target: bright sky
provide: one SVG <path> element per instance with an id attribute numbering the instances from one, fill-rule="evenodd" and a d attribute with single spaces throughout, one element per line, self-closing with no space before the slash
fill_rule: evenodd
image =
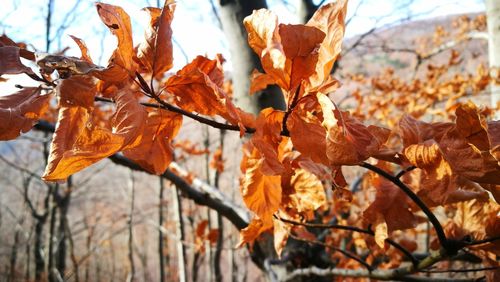
<path id="1" fill-rule="evenodd" d="M 366 32 L 375 25 L 380 27 L 409 17 L 419 19 L 452 14 L 484 11 L 484 2 L 479 0 L 350 0 L 348 8 L 348 19 L 355 15 L 347 27 L 346 37 Z M 178 0 L 173 23 L 174 39 L 174 70 L 182 67 L 189 60 L 198 55 L 205 55 L 212 56 L 217 53 L 222 53 L 229 62 L 230 57 L 223 33 L 218 25 L 209 0 Z M 83 39 L 89 48 L 94 61 L 104 65 L 116 45 L 116 41 L 100 20 L 95 9 L 94 1 L 88 0 L 54 0 L 53 19 L 54 27 L 51 32 L 54 39 L 49 51 L 54 52 L 69 46 L 68 55 L 79 56 L 79 50 L 67 35 L 74 35 Z M 45 20 L 48 0 L 1 0 L 2 4 L 0 15 L 0 31 L 17 41 L 22 41 L 33 45 L 41 51 L 45 51 Z M 103 2 L 122 6 L 132 19 L 135 45 L 143 39 L 143 32 L 148 20 L 145 13 L 141 11 L 141 7 L 156 5 L 156 0 L 109 0 Z M 281 22 L 290 23 L 298 22 L 295 16 L 295 8 L 300 0 L 268 0 L 269 7 L 277 13 Z M 5 95 L 4 90 L 9 83 L 0 83 L 0 95 Z M 67 17 L 68 12 L 74 8 L 77 12 L 72 17 Z M 62 30 L 58 30 L 62 23 L 68 28 Z M 231 70 L 230 64 L 226 64 L 225 68 Z"/>

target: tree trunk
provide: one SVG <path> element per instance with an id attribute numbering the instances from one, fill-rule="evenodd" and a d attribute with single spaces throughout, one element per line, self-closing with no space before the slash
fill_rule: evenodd
<path id="1" fill-rule="evenodd" d="M 128 256 L 130 267 L 130 272 L 127 281 L 135 281 L 135 266 L 134 262 L 133 241 L 133 220 L 135 196 L 135 186 L 133 172 L 131 169 L 130 173 L 130 177 L 129 184 L 131 196 L 130 209 L 129 216 L 127 224 L 128 224 Z"/>
<path id="2" fill-rule="evenodd" d="M 58 244 L 56 254 L 56 266 L 57 270 L 62 277 L 64 277 L 65 270 L 66 266 L 66 259 L 67 247 L 66 242 L 67 238 L 66 227 L 68 225 L 67 220 L 67 213 L 68 213 L 71 196 L 72 186 L 72 177 L 69 177 L 67 183 L 67 188 L 65 192 L 64 196 L 59 199 L 58 198 L 59 219 L 57 235 L 58 239 Z"/>
<path id="3" fill-rule="evenodd" d="M 18 248 L 20 241 L 20 237 L 22 230 L 20 226 L 17 226 L 16 229 L 14 236 L 14 242 L 11 250 L 10 259 L 10 268 L 9 275 L 7 281 L 16 281 L 17 274 L 17 270 L 16 268 L 17 260 Z"/>
<path id="4" fill-rule="evenodd" d="M 159 201 L 159 217 L 158 224 L 160 227 L 158 233 L 159 231 L 158 246 L 158 251 L 160 267 L 160 281 L 162 282 L 166 281 L 165 270 L 165 265 L 164 238 L 163 233 L 161 228 L 163 225 L 163 214 L 164 184 L 163 180 L 160 176 L 159 178 L 160 182 Z"/>
<path id="5" fill-rule="evenodd" d="M 497 75 L 500 70 L 500 1 L 496 0 L 486 0 L 486 7 L 487 19 L 489 42 L 489 64 L 491 68 L 496 68 L 495 74 Z M 491 85 L 491 106 L 495 109 L 497 105 L 500 100 L 500 85 L 498 85 L 493 82 Z M 497 112 L 495 118 L 500 118 L 500 113 Z"/>
<path id="6" fill-rule="evenodd" d="M 262 108 L 272 107 L 278 109 L 284 109 L 285 105 L 283 97 L 279 89 L 274 86 L 267 89 L 263 92 L 249 96 L 250 82 L 250 75 L 254 69 L 260 69 L 260 60 L 249 46 L 247 42 L 247 33 L 243 24 L 243 19 L 247 16 L 251 14 L 254 9 L 267 8 L 265 0 L 256 0 L 252 1 L 240 0 L 219 0 L 220 12 L 220 17 L 223 28 L 229 47 L 233 69 L 232 77 L 233 87 L 233 96 L 237 105 L 245 110 L 257 114 Z"/>
<path id="7" fill-rule="evenodd" d="M 179 282 L 186 282 L 187 280 L 186 255 L 186 251 L 184 245 L 185 236 L 184 235 L 184 224 L 182 216 L 182 204 L 180 194 L 176 187 L 172 187 L 172 197 L 174 205 L 174 217 L 176 229 L 176 235 L 177 239 L 176 243 L 177 249 L 178 264 Z"/>
<path id="8" fill-rule="evenodd" d="M 312 0 L 300 0 L 300 2 L 297 10 L 297 14 L 300 23 L 305 24 L 313 15 L 316 11 L 318 7 L 318 6 L 314 4 Z"/>
<path id="9" fill-rule="evenodd" d="M 55 229 L 57 213 L 57 209 L 53 202 L 50 211 L 49 237 L 48 258 L 48 281 L 53 282 L 57 281 L 56 276 L 54 265 L 54 243 L 58 240 L 56 236 L 55 235 Z M 58 190 L 56 185 L 55 191 L 53 192 L 54 194 L 58 193 L 57 190 Z M 54 201 L 56 200 L 53 197 Z"/>
<path id="10" fill-rule="evenodd" d="M 35 227 L 34 257 L 35 257 L 35 281 L 42 281 L 42 276 L 44 272 L 45 268 L 44 249 L 43 228 L 45 224 L 46 218 L 45 216 L 36 220 Z"/>

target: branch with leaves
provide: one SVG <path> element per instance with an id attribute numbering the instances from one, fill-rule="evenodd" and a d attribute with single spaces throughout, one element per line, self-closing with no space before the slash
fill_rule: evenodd
<path id="1" fill-rule="evenodd" d="M 315 266 L 291 270 L 284 280 L 305 275 L 333 275 L 391 280 L 433 280 L 416 274 L 466 249 L 476 255 L 493 270 L 499 263 L 490 257 L 498 257 L 496 246 L 500 230 L 498 223 L 500 174 L 499 157 L 500 123 L 488 120 L 487 114 L 469 102 L 454 107 L 454 121 L 424 122 L 406 114 L 389 128 L 369 124 L 356 115 L 343 110 L 330 97 L 341 85 L 330 73 L 340 53 L 345 26 L 347 0 L 322 5 L 305 25 L 278 24 L 277 16 L 263 8 L 244 19 L 250 46 L 260 59 L 263 69 L 252 74 L 251 92 L 255 92 L 275 83 L 281 90 L 286 104 L 286 111 L 269 108 L 261 110 L 257 117 L 234 105 L 224 80 L 221 54 L 212 59 L 199 56 L 171 76 L 166 74 L 173 66 L 171 24 L 175 8 L 173 1 L 167 1 L 162 8 L 146 8 L 150 21 L 143 41 L 134 48 L 129 16 L 121 7 L 100 3 L 95 4 L 100 18 L 117 39 L 117 46 L 105 68 L 94 64 L 82 39 L 72 37 L 81 50 L 81 58 L 35 54 L 6 37 L 2 39 L 0 47 L 0 74 L 26 74 L 40 83 L 40 87 L 22 87 L 16 94 L 0 97 L 0 140 L 10 140 L 29 130 L 34 122 L 37 129 L 54 133 L 43 180 L 51 182 L 66 180 L 69 176 L 106 158 L 132 170 L 148 172 L 169 180 L 187 197 L 225 217 L 240 230 L 240 245 L 253 244 L 252 256 L 262 269 L 271 269 L 269 251 L 258 241 L 270 232 L 274 240 L 274 251 L 280 256 L 291 237 L 334 251 L 328 253 L 330 266 L 334 261 L 339 267 L 319 269 Z M 188 172 L 175 162 L 173 144 L 185 117 L 221 130 L 240 131 L 240 137 L 249 136 L 242 148 L 241 173 L 241 196 L 253 218 L 220 190 L 198 179 L 191 179 Z M 431 223 L 438 248 L 422 259 L 417 258 L 410 247 L 396 240 L 394 235 L 410 230 L 418 235 L 418 224 L 427 220 Z M 411 262 L 407 265 L 395 258 L 391 269 L 382 269 L 378 260 L 387 242 Z M 368 169 L 358 190 L 350 190 L 344 170 L 352 167 Z M 336 228 L 340 234 L 318 235 L 298 228 Z M 22 64 L 20 57 L 34 60 L 40 68 L 40 75 Z M 52 96 L 57 98 L 57 118 L 47 121 Z M 435 214 L 435 207 L 443 207 L 452 217 L 444 218 Z M 353 260 L 366 269 L 344 268 Z M 365 234 L 364 243 L 354 239 L 355 233 Z M 110 110 L 95 101 L 113 105 Z M 480 222 L 471 226 L 465 218 Z M 366 259 L 359 253 L 369 253 Z"/>

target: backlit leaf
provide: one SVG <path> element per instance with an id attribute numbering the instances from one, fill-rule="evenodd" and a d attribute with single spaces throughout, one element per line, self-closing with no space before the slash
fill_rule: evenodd
<path id="1" fill-rule="evenodd" d="M 15 46 L 5 46 L 0 48 L 0 75 L 7 74 L 34 73 L 31 69 L 22 64 L 20 60 L 20 48 Z"/>
<path id="2" fill-rule="evenodd" d="M 164 72 L 170 69 L 173 65 L 173 58 L 172 35 L 171 23 L 173 19 L 173 15 L 175 8 L 173 1 L 166 1 L 163 9 L 153 8 L 152 7 L 143 9 L 149 14 L 150 18 L 149 29 L 146 30 L 145 37 L 145 41 L 140 44 L 137 49 L 137 56 L 142 72 L 152 72 L 154 77 L 158 77 L 162 76 Z"/>
<path id="3" fill-rule="evenodd" d="M 172 160 L 173 150 L 171 143 L 173 139 L 177 134 L 182 124 L 182 115 L 166 111 L 159 112 L 153 111 L 148 114 L 148 116 L 146 120 L 145 129 L 139 145 L 122 152 L 128 158 L 136 162 L 143 168 L 152 173 L 159 175 L 165 171 Z"/>
<path id="4" fill-rule="evenodd" d="M 34 124 L 47 109 L 52 95 L 42 95 L 42 91 L 41 88 L 27 87 L 13 94 L 4 96 L 0 96 L 0 140 L 9 140 L 14 139 L 20 135 L 20 133 L 24 133 L 30 130 Z"/>

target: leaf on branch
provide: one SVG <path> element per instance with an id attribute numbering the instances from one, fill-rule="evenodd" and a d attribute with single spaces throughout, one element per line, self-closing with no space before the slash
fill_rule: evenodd
<path id="1" fill-rule="evenodd" d="M 289 116 L 287 122 L 287 126 L 294 148 L 299 151 L 302 155 L 311 159 L 312 161 L 326 165 L 330 164 L 326 151 L 326 131 L 321 122 L 321 109 L 315 95 L 310 95 L 301 99 Z"/>
<path id="2" fill-rule="evenodd" d="M 261 172 L 267 175 L 278 175 L 284 172 L 284 168 L 281 162 L 280 162 L 279 147 L 283 139 L 281 135 L 282 123 L 284 112 L 269 108 L 262 110 L 257 120 L 256 127 L 256 131 L 252 137 L 251 141 L 260 154 L 262 161 L 262 165 Z"/>
<path id="3" fill-rule="evenodd" d="M 325 95 L 318 93 L 317 98 L 322 110 L 323 116 L 322 124 L 327 133 L 326 137 L 327 155 L 331 165 L 335 166 L 344 165 L 354 165 L 359 163 L 378 153 L 389 136 L 390 131 L 381 127 L 371 126 L 367 127 L 359 121 L 352 117 L 346 112 L 341 112 L 335 108 L 331 100 Z"/>
<path id="4" fill-rule="evenodd" d="M 316 88 L 325 82 L 330 75 L 333 65 L 341 51 L 341 47 L 345 29 L 345 22 L 347 6 L 347 0 L 340 0 L 322 6 L 318 9 L 306 25 L 308 26 L 315 27 L 326 34 L 326 38 L 323 40 L 319 49 L 318 60 L 315 67 L 316 69 L 314 75 L 309 78 L 309 87 Z"/>
<path id="5" fill-rule="evenodd" d="M 486 193 L 469 181 L 460 177 L 454 173 L 451 166 L 446 160 L 440 150 L 438 144 L 431 140 L 419 144 L 411 145 L 404 150 L 404 154 L 411 164 L 423 170 L 417 194 L 429 206 L 433 206 L 478 198 L 483 200 L 487 199 Z"/>
<path id="6" fill-rule="evenodd" d="M 240 238 L 239 242 L 236 247 L 240 247 L 247 243 L 253 244 L 253 243 L 263 232 L 269 231 L 273 228 L 274 224 L 273 220 L 270 218 L 264 221 L 258 217 L 254 217 L 250 222 L 248 226 L 240 231 Z"/>
<path id="7" fill-rule="evenodd" d="M 241 192 L 245 205 L 261 219 L 265 222 L 271 221 L 273 215 L 278 209 L 280 205 L 282 196 L 281 180 L 281 176 L 277 175 L 265 175 L 262 170 L 264 160 L 260 156 L 256 148 L 255 148 L 251 144 L 247 145 L 245 154 L 242 160 L 241 167 L 243 178 L 241 182 Z"/>
<path id="8" fill-rule="evenodd" d="M 461 202 L 455 205 L 455 215 L 447 223 L 444 228 L 448 238 L 453 239 L 460 240 L 467 236 L 472 236 L 474 240 L 479 240 L 496 237 L 500 235 L 500 206 L 492 200 L 481 202 L 474 199 L 473 200 Z M 472 246 L 471 248 L 495 252 L 498 255 L 500 255 L 500 243 L 498 240 L 493 242 L 476 246 Z"/>
<path id="9" fill-rule="evenodd" d="M 22 73 L 33 74 L 33 71 L 28 67 L 22 64 L 20 57 L 20 48 L 16 46 L 4 46 L 0 48 L 0 75 L 7 74 L 18 74 Z"/>
<path id="10" fill-rule="evenodd" d="M 151 72 L 153 77 L 158 78 L 162 76 L 166 71 L 172 68 L 173 64 L 172 30 L 171 25 L 175 8 L 175 5 L 173 1 L 166 1 L 163 9 L 150 7 L 142 9 L 148 13 L 150 18 L 149 27 L 145 33 L 145 39 L 137 48 L 137 56 L 140 72 Z"/>
<path id="11" fill-rule="evenodd" d="M 9 140 L 17 138 L 22 133 L 24 133 L 30 130 L 34 124 L 48 108 L 50 99 L 53 96 L 49 94 L 43 96 L 41 88 L 27 87 L 13 94 L 4 96 L 0 96 L 0 140 Z"/>
<path id="12" fill-rule="evenodd" d="M 283 194 L 282 205 L 292 209 L 302 215 L 307 216 L 319 208 L 324 206 L 327 204 L 325 190 L 319 178 L 307 170 L 298 168 L 299 169 L 294 169 L 289 183 L 282 183 Z"/>
<path id="13" fill-rule="evenodd" d="M 111 128 L 103 127 L 95 125 L 92 115 L 92 109 L 76 106 L 62 105 L 59 112 L 58 122 L 51 146 L 48 164 L 42 178 L 47 181 L 64 181 L 71 175 L 119 151 L 123 149 L 132 148 L 139 145 L 145 122 L 146 114 L 145 110 L 136 100 L 133 93 L 128 88 L 124 88 L 116 95 L 116 109 L 111 122 Z M 88 85 L 80 88 L 90 91 L 94 89 Z M 72 91 L 67 88 L 58 88 L 58 91 Z M 91 83 L 88 81 L 82 80 L 81 83 Z M 83 95 L 94 95 L 92 92 Z M 67 96 L 60 93 L 59 96 Z"/>
<path id="14" fill-rule="evenodd" d="M 20 48 L 19 53 L 22 58 L 33 61 L 35 60 L 35 56 L 34 52 L 26 50 L 27 45 L 24 43 L 17 43 L 15 42 L 4 34 L 0 36 L 0 47 L 8 46 L 12 46 Z"/>
<path id="15" fill-rule="evenodd" d="M 227 94 L 222 89 L 223 78 L 222 63 L 222 57 L 218 56 L 215 60 L 210 60 L 202 56 L 198 56 L 194 60 L 168 79 L 166 83 L 166 91 L 174 95 L 176 100 L 176 104 L 184 110 L 210 116 L 218 115 L 228 120 L 231 124 L 240 126 L 241 133 L 245 131 L 240 115 L 240 111 L 234 105 Z"/>
<path id="16" fill-rule="evenodd" d="M 486 193 L 481 187 L 491 191 L 496 198 L 499 194 L 495 186 L 500 184 L 500 167 L 495 157 L 492 149 L 494 136 L 490 136 L 489 132 L 495 132 L 495 128 L 489 129 L 488 124 L 480 114 L 478 109 L 471 103 L 457 106 L 456 113 L 457 118 L 456 123 L 428 123 L 417 121 L 409 116 L 405 116 L 399 123 L 399 133 L 403 141 L 404 148 L 404 154 L 410 163 L 423 170 L 419 183 L 421 188 L 417 194 L 422 197 L 431 206 L 461 201 L 465 201 L 475 198 L 481 201 L 488 199 Z"/>
<path id="17" fill-rule="evenodd" d="M 117 39 L 118 42 L 117 47 L 113 53 L 108 63 L 108 67 L 104 70 L 100 71 L 95 71 L 94 75 L 100 79 L 113 83 L 124 84 L 129 82 L 131 78 L 135 77 L 136 64 L 133 59 L 134 53 L 131 24 L 129 16 L 121 7 L 97 2 L 96 5 L 97 11 L 102 21 L 110 30 Z"/>
<path id="18" fill-rule="evenodd" d="M 81 56 L 80 59 L 85 61 L 89 63 L 93 63 L 93 62 L 90 56 L 88 48 L 83 40 L 75 36 L 71 35 L 69 35 L 75 42 L 78 46 L 81 52 Z"/>
<path id="19" fill-rule="evenodd" d="M 375 200 L 370 205 L 363 213 L 363 217 L 366 223 L 373 224 L 375 228 L 377 224 L 386 224 L 386 234 L 396 230 L 402 230 L 412 228 L 416 226 L 418 222 L 417 218 L 410 209 L 410 200 L 406 194 L 393 183 L 386 179 L 379 176 L 372 176 L 372 185 L 376 190 Z M 377 244 L 383 248 L 383 241 L 378 240 Z"/>
<path id="20" fill-rule="evenodd" d="M 59 85 L 57 85 L 56 92 L 58 95 L 59 100 L 59 104 L 64 107 L 78 106 L 90 109 L 94 106 L 94 100 L 97 89 L 95 83 L 96 80 L 92 77 L 87 75 L 81 75 L 77 76 L 72 76 L 67 79 L 62 79 Z"/>
<path id="21" fill-rule="evenodd" d="M 300 84 L 314 73 L 318 59 L 318 50 L 325 37 L 324 33 L 315 27 L 303 25 L 292 25 L 278 24 L 278 19 L 273 13 L 264 9 L 253 11 L 253 14 L 245 18 L 244 23 L 248 33 L 248 38 L 249 44 L 255 52 L 259 55 L 265 74 L 254 73 L 255 82 L 254 80 L 251 85 L 251 92 L 259 90 L 271 83 L 276 84 L 283 89 L 288 106 L 292 103 L 292 96 Z"/>
<path id="22" fill-rule="evenodd" d="M 152 111 L 147 116 L 144 132 L 141 139 L 140 144 L 130 149 L 122 151 L 124 155 L 137 163 L 148 172 L 159 175 L 165 172 L 172 160 L 173 150 L 171 143 L 177 134 L 182 124 L 182 115 L 176 113 L 165 111 Z"/>
<path id="23" fill-rule="evenodd" d="M 273 224 L 274 246 L 275 250 L 278 255 L 279 259 L 281 256 L 283 250 L 286 245 L 292 226 L 291 225 L 280 220 L 275 218 L 273 218 Z"/>

